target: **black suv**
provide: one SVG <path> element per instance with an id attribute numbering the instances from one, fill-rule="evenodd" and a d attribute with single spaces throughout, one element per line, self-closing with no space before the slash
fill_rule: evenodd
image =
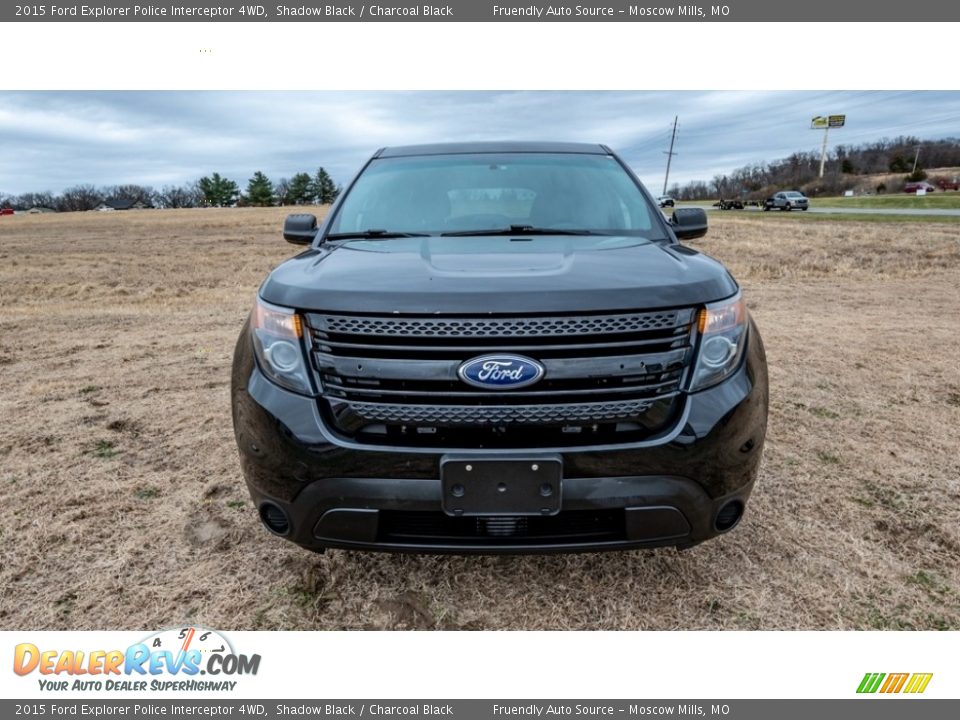
<path id="1" fill-rule="evenodd" d="M 243 471 L 263 524 L 274 533 L 317 551 L 327 547 L 430 552 L 546 552 L 666 545 L 687 547 L 732 529 L 739 521 L 756 477 L 765 435 L 768 395 L 764 347 L 734 279 L 720 263 L 678 242 L 706 234 L 706 215 L 702 209 L 677 209 L 668 222 L 632 171 L 606 146 L 557 143 L 474 143 L 387 148 L 376 152 L 318 226 L 313 215 L 291 215 L 284 228 L 285 239 L 310 246 L 269 274 L 235 348 L 232 389 L 233 418 Z"/>

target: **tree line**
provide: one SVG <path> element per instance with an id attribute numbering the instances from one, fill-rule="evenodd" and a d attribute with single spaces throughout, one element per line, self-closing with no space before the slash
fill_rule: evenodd
<path id="1" fill-rule="evenodd" d="M 904 175 L 869 188 L 872 192 L 897 192 L 906 181 L 927 179 L 926 168 L 951 167 L 960 166 L 960 139 L 950 138 L 932 141 L 910 136 L 902 136 L 858 145 L 837 145 L 828 154 L 823 178 L 819 177 L 820 151 L 799 152 L 772 162 L 746 165 L 728 174 L 715 175 L 710 181 L 698 180 L 682 185 L 673 184 L 670 195 L 680 200 L 702 200 L 716 197 L 762 199 L 773 192 L 785 189 L 799 189 L 812 196 L 839 194 L 862 184 L 862 176 L 886 173 Z M 917 169 L 912 168 L 916 159 Z"/>
<path id="2" fill-rule="evenodd" d="M 332 204 L 343 190 L 322 166 L 315 173 L 300 172 L 290 177 L 272 181 L 261 171 L 254 172 L 243 191 L 238 183 L 215 172 L 184 185 L 167 185 L 158 190 L 150 186 L 131 184 L 98 187 L 88 184 L 75 185 L 57 194 L 49 191 L 7 195 L 0 193 L 0 207 L 26 211 L 32 208 L 47 208 L 61 212 L 93 210 L 102 203 L 118 202 L 133 205 L 138 203 L 150 207 L 177 208 Z"/>

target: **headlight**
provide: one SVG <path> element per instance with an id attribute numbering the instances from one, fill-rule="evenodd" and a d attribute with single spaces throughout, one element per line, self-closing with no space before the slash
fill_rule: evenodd
<path id="1" fill-rule="evenodd" d="M 700 311 L 698 318 L 699 347 L 693 375 L 690 386 L 690 391 L 699 391 L 718 383 L 727 377 L 738 367 L 746 341 L 747 313 L 742 296 L 738 293 L 734 298 L 716 303 L 710 304 Z"/>
<path id="2" fill-rule="evenodd" d="M 284 387 L 300 394 L 313 394 L 302 342 L 303 332 L 302 320 L 293 310 L 269 304 L 258 298 L 251 317 L 251 328 L 255 352 L 260 368 L 271 380 Z"/>

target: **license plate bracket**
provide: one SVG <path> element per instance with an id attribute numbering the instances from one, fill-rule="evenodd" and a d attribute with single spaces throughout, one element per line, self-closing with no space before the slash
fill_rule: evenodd
<path id="1" fill-rule="evenodd" d="M 441 459 L 440 470 L 442 489 L 442 508 L 445 513 L 452 516 L 550 516 L 560 512 L 562 497 L 562 457 L 558 455 L 482 458 L 459 456 L 445 456 Z"/>

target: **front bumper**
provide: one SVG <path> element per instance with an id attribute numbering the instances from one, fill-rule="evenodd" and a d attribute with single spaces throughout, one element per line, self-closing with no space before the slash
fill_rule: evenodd
<path id="1" fill-rule="evenodd" d="M 325 425 L 315 399 L 285 391 L 265 378 L 255 364 L 246 330 L 240 335 L 235 356 L 232 393 L 234 424 L 242 468 L 253 500 L 268 529 L 312 550 L 330 547 L 399 551 L 473 553 L 512 553 L 597 550 L 670 545 L 687 547 L 731 529 L 739 520 L 756 478 L 765 435 L 768 398 L 766 365 L 760 335 L 752 325 L 744 360 L 737 372 L 713 388 L 689 396 L 673 430 L 646 442 L 598 447 L 510 449 L 509 455 L 562 454 L 564 471 L 562 511 L 551 517 L 451 517 L 442 512 L 439 467 L 444 454 L 491 456 L 507 451 L 361 446 L 336 437 Z"/>

